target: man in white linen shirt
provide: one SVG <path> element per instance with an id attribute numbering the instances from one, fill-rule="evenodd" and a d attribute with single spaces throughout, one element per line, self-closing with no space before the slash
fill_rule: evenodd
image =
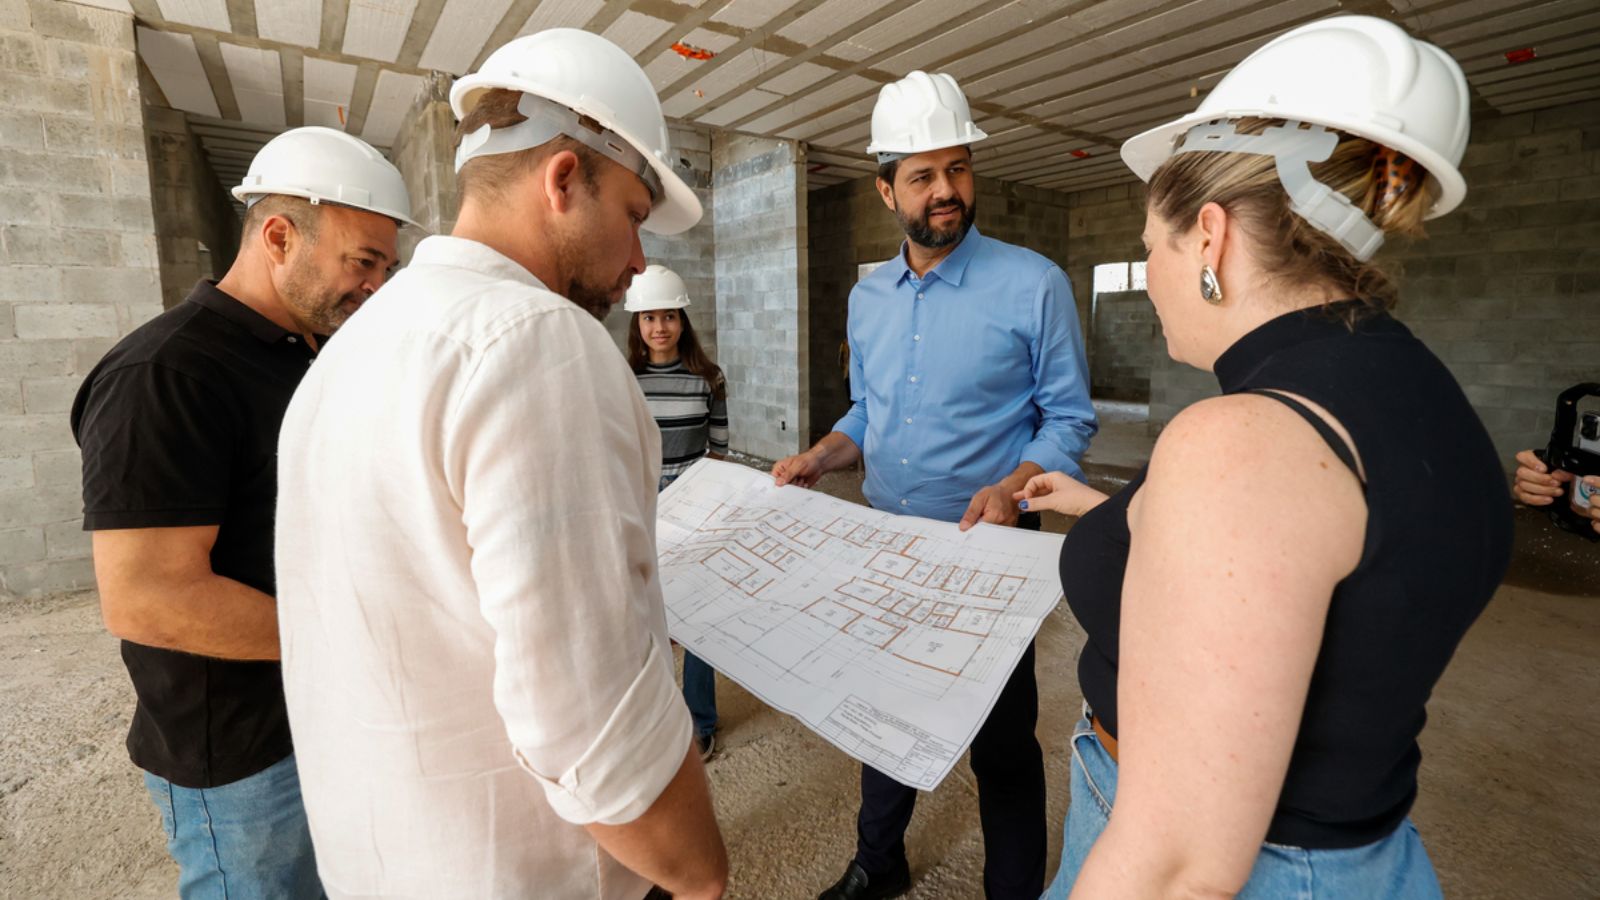
<path id="1" fill-rule="evenodd" d="M 700 219 L 700 203 L 673 170 L 660 104 L 645 74 L 623 51 L 598 36 L 561 28 L 512 41 L 454 87 L 462 207 L 452 236 L 425 238 L 406 267 L 331 342 L 295 395 L 282 427 L 276 549 L 285 688 L 309 822 L 324 885 L 331 896 L 639 899 L 656 885 L 680 898 L 718 898 L 727 878 L 727 861 L 686 709 L 676 688 L 657 571 L 655 525 L 660 436 L 632 375 L 598 321 L 645 266 L 637 229 L 680 232 Z"/>

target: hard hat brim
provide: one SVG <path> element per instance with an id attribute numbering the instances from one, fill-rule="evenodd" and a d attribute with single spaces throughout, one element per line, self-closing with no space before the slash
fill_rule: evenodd
<path id="1" fill-rule="evenodd" d="M 1143 182 L 1148 182 L 1156 170 L 1173 155 L 1177 142 L 1191 127 L 1208 122 L 1253 117 L 1301 121 L 1362 137 L 1402 153 L 1416 160 L 1438 187 L 1438 196 L 1424 218 L 1433 219 L 1451 212 L 1463 201 L 1466 193 L 1465 181 L 1456 165 L 1429 147 L 1399 131 L 1366 121 L 1332 115 L 1287 115 L 1284 110 L 1261 109 L 1229 109 L 1220 111 L 1197 111 L 1174 121 L 1148 130 L 1126 140 L 1119 149 L 1122 160 Z"/>
<path id="2" fill-rule="evenodd" d="M 240 202 L 248 205 L 250 196 L 277 195 L 295 197 L 311 201 L 317 205 L 336 206 L 381 216 L 397 221 L 405 225 L 426 229 L 407 214 L 394 210 L 354 204 L 300 188 L 277 187 L 267 184 L 246 188 L 243 184 L 230 189 L 231 195 Z"/>
<path id="3" fill-rule="evenodd" d="M 641 227 L 646 231 L 661 235 L 675 235 L 692 228 L 703 216 L 703 207 L 697 195 L 668 163 L 658 158 L 650 146 L 612 121 L 605 111 L 589 109 L 582 98 L 567 96 L 560 91 L 548 90 L 536 95 L 601 122 L 625 140 L 641 154 L 655 172 L 662 186 L 663 196 L 657 198 L 650 214 Z M 458 79 L 450 93 L 451 108 L 459 122 L 476 104 L 482 91 L 499 88 L 530 94 L 526 86 L 511 80 L 473 74 Z"/>
<path id="4" fill-rule="evenodd" d="M 653 206 L 650 214 L 641 226 L 646 231 L 663 236 L 679 234 L 695 226 L 703 218 L 703 205 L 693 190 L 672 167 L 651 156 L 642 145 L 623 132 L 618 132 L 644 154 L 658 176 L 665 196 Z"/>
<path id="5" fill-rule="evenodd" d="M 670 310 L 681 310 L 689 308 L 691 304 L 689 300 L 685 298 L 671 300 L 651 301 L 641 301 L 625 300 L 624 307 L 624 312 L 636 312 Z"/>
<path id="6" fill-rule="evenodd" d="M 907 148 L 874 143 L 869 145 L 864 152 L 871 154 L 893 153 L 905 157 L 961 146 L 969 146 L 987 139 L 988 135 L 980 129 L 974 128 L 974 134 L 960 139 L 953 139 L 947 142 L 936 142 L 930 146 L 911 149 Z"/>

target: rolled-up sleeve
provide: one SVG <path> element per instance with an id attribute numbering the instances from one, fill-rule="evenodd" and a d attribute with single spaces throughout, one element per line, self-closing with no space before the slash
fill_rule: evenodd
<path id="1" fill-rule="evenodd" d="M 865 450 L 868 421 L 865 383 L 861 353 L 862 344 L 857 341 L 854 329 L 855 316 L 851 314 L 847 318 L 848 376 L 851 405 L 846 414 L 835 423 L 832 429 L 849 437 L 861 450 Z M 854 310 L 854 292 L 849 307 Z"/>
<path id="2" fill-rule="evenodd" d="M 458 399 L 444 448 L 447 482 L 462 512 L 481 614 L 494 633 L 494 700 L 519 764 L 539 781 L 554 812 L 573 824 L 631 822 L 648 809 L 680 768 L 690 743 L 691 722 L 675 683 L 657 572 L 653 521 L 660 441 L 631 377 L 601 328 L 574 309 L 539 313 L 544 322 L 514 324 L 480 356 Z M 527 358 L 541 357 L 540 378 L 528 378 Z"/>
<path id="3" fill-rule="evenodd" d="M 1035 435 L 1024 448 L 1020 460 L 1034 462 L 1047 471 L 1062 471 L 1082 480 L 1083 476 L 1079 461 L 1097 430 L 1097 418 L 1089 395 L 1089 378 L 1084 345 L 1072 288 L 1064 272 L 1053 265 L 1045 273 L 1038 286 L 1035 301 L 1038 337 L 1033 348 L 1032 363 L 1035 388 L 1034 401 L 1041 421 Z"/>

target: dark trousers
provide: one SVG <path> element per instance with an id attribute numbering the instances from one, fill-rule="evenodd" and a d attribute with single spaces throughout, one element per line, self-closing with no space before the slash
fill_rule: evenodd
<path id="1" fill-rule="evenodd" d="M 980 820 L 985 846 L 984 884 L 987 900 L 1036 899 L 1043 893 L 1046 852 L 1045 778 L 1042 751 L 1035 734 L 1038 704 L 1034 646 L 1031 642 L 971 745 L 970 764 L 977 782 Z M 904 835 L 913 813 L 917 792 L 874 769 L 863 765 L 856 862 L 869 874 L 888 872 L 906 860 Z M 1018 525 L 1038 530 L 1038 516 L 1030 516 Z"/>

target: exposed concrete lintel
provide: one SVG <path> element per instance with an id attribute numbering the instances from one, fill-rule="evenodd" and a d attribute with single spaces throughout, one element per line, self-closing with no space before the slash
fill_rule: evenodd
<path id="1" fill-rule="evenodd" d="M 304 53 L 300 50 L 287 48 L 280 52 L 280 61 L 285 109 L 286 123 L 289 128 L 296 128 L 304 125 Z"/>
<path id="2" fill-rule="evenodd" d="M 377 63 L 368 61 L 359 65 L 350 103 L 350 108 L 345 129 L 347 133 L 359 136 L 364 129 L 367 116 L 369 112 L 380 68 Z"/>
<path id="3" fill-rule="evenodd" d="M 194 43 L 222 119 L 239 120 L 241 115 L 228 70 L 221 52 L 217 32 L 204 31 L 194 35 Z"/>

